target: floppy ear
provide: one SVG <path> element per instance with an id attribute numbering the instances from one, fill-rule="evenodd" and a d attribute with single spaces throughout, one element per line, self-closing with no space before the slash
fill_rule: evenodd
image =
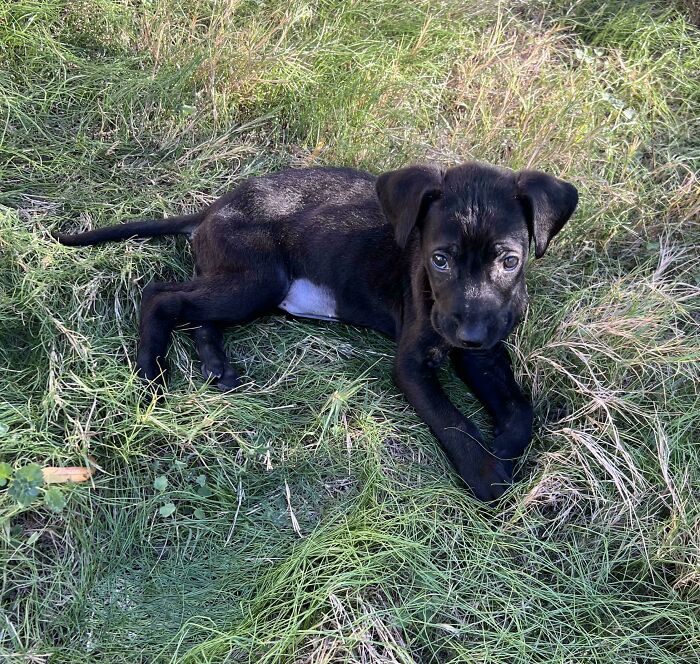
<path id="1" fill-rule="evenodd" d="M 404 248 L 414 227 L 419 226 L 426 214 L 431 203 L 442 196 L 443 190 L 443 180 L 442 173 L 436 168 L 428 166 L 413 166 L 383 174 L 377 180 L 376 189 L 379 200 L 385 214 L 394 227 L 396 243 L 400 248 Z"/>
<path id="2" fill-rule="evenodd" d="M 536 258 L 542 258 L 551 240 L 562 228 L 574 212 L 578 201 L 578 193 L 576 188 L 569 183 L 547 174 L 537 171 L 520 171 L 517 175 L 517 183 L 518 197 L 524 205 L 531 239 L 534 239 Z"/>

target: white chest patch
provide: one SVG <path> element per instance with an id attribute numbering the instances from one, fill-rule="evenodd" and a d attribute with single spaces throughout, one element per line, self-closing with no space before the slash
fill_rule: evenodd
<path id="1" fill-rule="evenodd" d="M 338 320 L 336 312 L 336 303 L 332 293 L 329 289 L 317 285 L 306 279 L 296 279 L 292 283 L 288 292 L 284 299 L 277 307 L 291 314 L 302 317 L 329 320 Z"/>

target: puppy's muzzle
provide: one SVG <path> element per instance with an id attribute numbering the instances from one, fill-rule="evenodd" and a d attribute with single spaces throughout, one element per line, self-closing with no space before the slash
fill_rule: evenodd
<path id="1" fill-rule="evenodd" d="M 481 349 L 487 346 L 489 336 L 487 326 L 481 321 L 470 323 L 463 323 L 458 326 L 455 332 L 455 338 L 462 347 L 469 349 Z"/>

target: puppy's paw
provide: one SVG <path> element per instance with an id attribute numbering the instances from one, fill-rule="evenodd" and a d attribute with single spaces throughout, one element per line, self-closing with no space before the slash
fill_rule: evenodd
<path id="1" fill-rule="evenodd" d="M 505 422 L 497 423 L 494 429 L 494 438 L 492 446 L 496 456 L 503 460 L 508 460 L 512 463 L 522 456 L 532 439 L 533 423 L 533 413 L 531 405 L 527 404 L 515 411 Z"/>
<path id="2" fill-rule="evenodd" d="M 219 379 L 224 372 L 224 363 L 213 359 L 201 363 L 201 371 L 203 378 L 207 381 L 215 381 Z"/>
<path id="3" fill-rule="evenodd" d="M 202 374 L 205 380 L 209 380 L 214 382 L 219 390 L 226 392 L 236 389 L 240 384 L 240 380 L 237 373 L 227 362 L 214 360 L 210 360 L 202 363 L 201 368 Z"/>
<path id="4" fill-rule="evenodd" d="M 478 463 L 471 467 L 467 473 L 459 473 L 462 478 L 479 500 L 489 503 L 497 500 L 508 490 L 512 482 L 512 466 L 486 451 L 484 451 L 482 456 Z"/>
<path id="5" fill-rule="evenodd" d="M 498 457 L 501 464 L 503 468 L 508 476 L 512 484 L 515 465 L 517 458 L 512 458 L 506 453 L 502 451 L 494 450 L 494 455 Z"/>
<path id="6" fill-rule="evenodd" d="M 239 376 L 232 368 L 228 367 L 217 381 L 217 388 L 223 392 L 233 391 L 239 387 L 241 383 Z"/>

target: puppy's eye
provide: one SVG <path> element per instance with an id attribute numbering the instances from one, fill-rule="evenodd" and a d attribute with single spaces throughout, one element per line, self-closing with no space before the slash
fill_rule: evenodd
<path id="1" fill-rule="evenodd" d="M 505 257 L 503 265 L 506 270 L 511 271 L 515 269 L 519 263 L 519 257 L 512 255 Z"/>
<path id="2" fill-rule="evenodd" d="M 432 263 L 434 267 L 438 270 L 442 271 L 446 271 L 449 267 L 449 263 L 447 258 L 444 254 L 440 253 L 434 253 L 431 258 Z"/>

